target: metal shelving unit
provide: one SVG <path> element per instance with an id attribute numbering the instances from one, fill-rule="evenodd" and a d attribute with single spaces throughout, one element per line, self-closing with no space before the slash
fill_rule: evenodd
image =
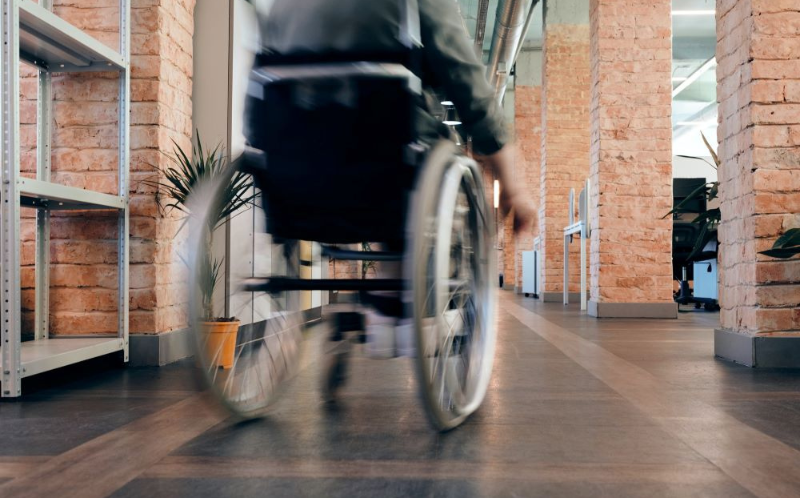
<path id="1" fill-rule="evenodd" d="M 0 191 L 0 342 L 1 397 L 17 397 L 21 395 L 21 378 L 118 351 L 124 352 L 124 360 L 128 362 L 129 266 L 129 216 L 128 207 L 130 76 L 129 68 L 130 26 L 130 0 L 120 0 L 119 53 L 113 50 L 52 13 L 52 0 L 2 0 L 2 36 L 4 43 L 0 55 L 2 70 L 2 89 L 0 131 L 2 139 L 2 185 Z M 118 246 L 119 310 L 118 333 L 112 336 L 49 336 L 49 278 L 50 210 L 116 210 L 119 214 Z M 119 71 L 119 195 L 115 196 L 57 184 L 50 182 L 52 103 L 51 72 L 83 72 L 88 71 Z M 19 65 L 21 59 L 39 68 L 37 123 L 37 179 L 20 177 Z M 20 230 L 20 211 L 23 207 L 37 209 L 35 288 L 35 341 L 21 342 Z"/>

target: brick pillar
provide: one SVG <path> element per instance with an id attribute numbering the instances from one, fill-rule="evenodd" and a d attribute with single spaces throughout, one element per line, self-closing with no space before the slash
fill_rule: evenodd
<path id="1" fill-rule="evenodd" d="M 800 273 L 800 262 L 775 260 L 756 253 L 770 247 L 776 238 L 788 229 L 800 226 L 800 72 L 800 2 L 771 0 L 721 1 L 717 2 L 717 69 L 719 109 L 719 153 L 722 163 L 719 173 L 722 217 L 720 232 L 720 278 L 721 330 L 715 334 L 715 354 L 749 366 L 800 367 L 800 300 L 797 284 Z"/>
<path id="2" fill-rule="evenodd" d="M 544 41 L 543 54 L 544 64 L 542 98 L 543 107 L 542 128 L 541 185 L 541 209 L 540 230 L 543 237 L 544 267 L 542 274 L 545 301 L 561 301 L 563 289 L 563 228 L 569 224 L 568 202 L 570 189 L 575 189 L 576 198 L 589 174 L 589 154 L 590 134 L 589 121 L 590 87 L 588 0 L 544 0 Z M 573 244 L 571 251 L 570 292 L 578 292 L 580 281 L 579 245 Z"/>
<path id="3" fill-rule="evenodd" d="M 516 146 L 515 169 L 515 179 L 520 188 L 538 205 L 540 201 L 540 176 L 542 149 L 542 86 L 530 86 L 516 85 L 515 90 L 515 134 Z M 518 233 L 514 241 L 515 251 L 515 275 L 513 283 L 518 293 L 522 293 L 522 252 L 532 250 L 534 238 L 539 235 L 538 224 L 536 231 L 525 233 Z"/>
<path id="4" fill-rule="evenodd" d="M 158 171 L 168 164 L 174 140 L 185 148 L 190 147 L 191 121 L 193 11 L 195 0 L 162 0 L 158 2 L 132 1 L 131 32 L 130 231 L 130 334 L 159 334 L 187 327 L 185 269 L 173 251 L 180 222 L 177 215 L 165 216 L 158 208 L 154 188 L 144 182 L 158 179 Z M 50 333 L 57 334 L 98 334 L 117 332 L 117 213 L 53 213 L 51 221 Z M 118 73 L 85 73 L 81 74 L 57 74 L 53 75 L 52 181 L 117 195 L 117 164 Z M 84 7 L 67 0 L 55 0 L 55 13 L 113 48 L 118 49 L 118 0 L 101 0 Z M 23 95 L 22 174 L 35 176 L 35 148 L 36 73 L 26 69 L 21 87 Z M 23 309 L 28 311 L 23 328 L 32 327 L 34 230 L 33 220 L 25 220 L 23 227 L 23 282 Z"/>
<path id="5" fill-rule="evenodd" d="M 132 96 L 131 137 L 131 288 L 131 334 L 156 334 L 183 329 L 188 325 L 185 264 L 175 256 L 175 247 L 182 239 L 177 236 L 181 215 L 174 212 L 166 216 L 157 209 L 155 195 L 141 180 L 170 164 L 174 148 L 173 140 L 185 150 L 190 150 L 192 133 L 193 15 L 195 0 L 163 0 L 157 3 L 134 1 L 132 32 L 132 70 L 131 87 Z M 134 300 L 137 294 L 143 298 L 141 304 Z"/>
<path id="6" fill-rule="evenodd" d="M 497 229 L 498 259 L 498 269 L 500 274 L 504 276 L 503 290 L 514 290 L 514 278 L 516 265 L 515 258 L 515 234 L 513 228 L 513 218 L 509 212 L 505 217 L 498 213 L 497 221 L 498 225 Z M 502 106 L 504 111 L 505 124 L 508 136 L 514 139 L 515 135 L 515 125 L 516 93 L 513 88 L 509 88 L 504 95 Z M 505 186 L 501 184 L 500 187 L 501 191 Z"/>
<path id="7" fill-rule="evenodd" d="M 592 228 L 591 243 L 591 295 L 589 314 L 599 317 L 642 317 L 677 318 L 677 306 L 673 301 L 671 259 L 671 219 L 662 219 L 672 206 L 671 119 L 671 0 L 591 0 L 592 123 L 591 172 L 592 197 L 590 212 Z"/>

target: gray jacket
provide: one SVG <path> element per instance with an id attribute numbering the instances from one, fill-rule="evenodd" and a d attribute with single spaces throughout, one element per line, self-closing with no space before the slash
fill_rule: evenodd
<path id="1" fill-rule="evenodd" d="M 422 59 L 421 77 L 424 85 L 454 103 L 464 130 L 472 139 L 474 152 L 487 155 L 498 151 L 505 144 L 505 132 L 501 110 L 486 79 L 485 68 L 475 54 L 472 43 L 465 32 L 454 0 L 418 0 Z M 399 43 L 401 0 L 274 0 L 268 12 L 260 12 L 260 27 L 263 50 L 286 54 L 301 52 L 371 53 L 396 48 Z M 421 123 L 423 129 L 434 129 L 434 122 Z M 424 120 L 434 121 L 433 117 L 426 113 Z"/>

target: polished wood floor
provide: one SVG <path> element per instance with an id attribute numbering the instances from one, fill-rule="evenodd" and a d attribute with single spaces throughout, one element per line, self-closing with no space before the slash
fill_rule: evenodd
<path id="1" fill-rule="evenodd" d="M 232 497 L 489 496 L 730 497 L 749 496 L 782 497 L 800 496 L 800 371 L 749 369 L 713 359 L 713 336 L 717 315 L 686 310 L 677 321 L 593 320 L 572 307 L 544 304 L 501 292 L 497 365 L 485 406 L 463 426 L 447 435 L 431 432 L 418 403 L 411 361 L 354 359 L 350 383 L 337 410 L 326 409 L 318 397 L 318 364 L 312 360 L 266 420 L 242 423 L 219 411 L 198 388 L 192 360 L 158 368 L 118 368 L 98 362 L 32 379 L 22 401 L 0 403 L 0 497 Z"/>

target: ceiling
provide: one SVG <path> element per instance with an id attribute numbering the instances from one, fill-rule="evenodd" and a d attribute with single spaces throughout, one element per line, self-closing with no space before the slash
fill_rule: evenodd
<path id="1" fill-rule="evenodd" d="M 716 69 L 713 62 L 707 63 L 715 57 L 716 43 L 716 27 L 715 16 L 704 13 L 700 15 L 673 15 L 673 87 L 678 88 L 686 78 L 698 73 L 701 68 L 706 69 L 699 77 L 673 98 L 673 150 L 676 155 L 710 156 L 702 140 L 701 133 L 705 134 L 711 144 L 716 143 L 717 114 L 716 91 Z M 714 11 L 716 0 L 673 0 L 673 12 L 680 11 L 687 14 L 693 11 Z"/>
<path id="2" fill-rule="evenodd" d="M 700 132 L 708 136 L 710 142 L 715 143 L 717 106 L 716 101 L 716 77 L 713 63 L 705 64 L 715 56 L 716 38 L 715 16 L 707 13 L 715 9 L 716 0 L 673 0 L 673 10 L 682 15 L 673 15 L 673 89 L 706 65 L 706 70 L 674 97 L 673 106 L 674 151 L 676 155 L 709 155 L 703 143 Z M 524 45 L 531 48 L 541 47 L 543 36 L 542 0 L 535 7 L 533 20 Z M 479 0 L 457 0 L 470 35 L 474 39 L 478 10 Z M 490 45 L 498 0 L 490 0 L 489 4 L 483 50 L 486 59 Z M 702 11 L 695 15 L 688 15 L 692 11 Z"/>
<path id="3" fill-rule="evenodd" d="M 526 46 L 541 46 L 543 38 L 543 12 L 542 8 L 543 2 L 539 1 L 535 7 L 533 17 L 526 40 Z M 478 7 L 480 0 L 457 0 L 470 35 L 474 39 L 476 25 L 478 12 Z M 485 58 L 489 51 L 493 32 L 496 15 L 496 11 L 498 0 L 490 0 L 487 14 L 487 18 L 483 48 Z"/>

